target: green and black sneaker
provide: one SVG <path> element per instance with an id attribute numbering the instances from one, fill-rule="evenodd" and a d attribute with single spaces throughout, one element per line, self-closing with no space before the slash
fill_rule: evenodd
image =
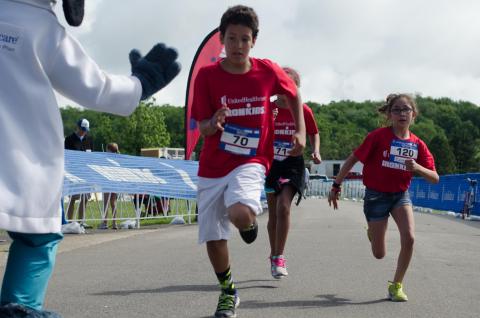
<path id="1" fill-rule="evenodd" d="M 235 289 L 235 295 L 231 295 L 222 290 L 221 294 L 220 294 L 216 311 L 214 315 L 214 317 L 236 317 L 235 309 L 239 306 L 240 302 L 240 299 Z"/>
<path id="2" fill-rule="evenodd" d="M 407 296 L 404 292 L 402 283 L 389 281 L 388 284 L 388 297 L 391 301 L 398 302 L 404 302 L 408 301 L 408 297 Z"/>
<path id="3" fill-rule="evenodd" d="M 258 232 L 258 224 L 256 220 L 253 224 L 252 224 L 247 228 L 239 231 L 241 238 L 248 244 L 250 244 L 256 240 Z"/>

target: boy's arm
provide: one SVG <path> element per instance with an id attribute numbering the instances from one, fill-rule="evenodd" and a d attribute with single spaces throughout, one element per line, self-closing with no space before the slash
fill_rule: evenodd
<path id="1" fill-rule="evenodd" d="M 419 164 L 414 160 L 412 159 L 406 159 L 405 162 L 406 170 L 415 173 L 419 175 L 429 182 L 432 183 L 438 183 L 439 181 L 439 176 L 437 172 L 435 170 L 431 170 L 424 167 Z"/>
<path id="2" fill-rule="evenodd" d="M 287 97 L 287 103 L 290 109 L 293 118 L 295 123 L 296 131 L 292 138 L 293 147 L 289 154 L 292 156 L 297 156 L 301 155 L 305 146 L 306 142 L 306 132 L 304 116 L 303 111 L 303 106 L 299 92 L 297 92 L 297 98 L 291 98 Z"/>
<path id="3" fill-rule="evenodd" d="M 218 130 L 223 131 L 224 129 L 222 125 L 225 123 L 225 119 L 230 109 L 226 106 L 221 107 L 223 108 L 218 109 L 210 119 L 206 119 L 201 121 L 199 126 L 200 132 L 202 135 L 206 136 L 210 136 L 216 133 L 217 131 Z"/>
<path id="4" fill-rule="evenodd" d="M 310 144 L 312 148 L 312 152 L 311 157 L 315 164 L 320 164 L 322 160 L 321 161 L 320 149 L 319 151 L 320 145 L 320 138 L 319 133 L 317 133 L 313 135 L 309 135 Z"/>
<path id="5" fill-rule="evenodd" d="M 328 201 L 330 207 L 333 203 L 333 209 L 338 209 L 338 202 L 340 194 L 340 186 L 344 179 L 348 173 L 359 159 L 352 153 L 346 160 L 340 169 L 333 183 L 332 188 L 329 194 Z"/>

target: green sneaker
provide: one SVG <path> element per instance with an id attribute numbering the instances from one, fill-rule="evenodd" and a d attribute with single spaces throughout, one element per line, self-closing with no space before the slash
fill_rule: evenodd
<path id="1" fill-rule="evenodd" d="M 220 294 L 216 311 L 214 315 L 214 317 L 236 317 L 235 309 L 239 306 L 240 300 L 236 291 L 234 295 L 227 294 L 225 291 L 222 290 L 221 294 Z"/>
<path id="2" fill-rule="evenodd" d="M 402 283 L 389 281 L 388 284 L 388 297 L 391 301 L 398 302 L 404 302 L 408 300 L 408 299 L 407 295 L 403 292 L 402 286 L 403 288 Z"/>

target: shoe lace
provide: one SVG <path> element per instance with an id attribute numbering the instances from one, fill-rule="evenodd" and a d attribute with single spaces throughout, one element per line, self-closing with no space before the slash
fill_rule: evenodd
<path id="1" fill-rule="evenodd" d="M 275 266 L 280 267 L 285 267 L 286 265 L 286 261 L 284 257 L 272 257 L 272 261 Z"/>
<path id="2" fill-rule="evenodd" d="M 391 284 L 392 293 L 395 294 L 403 294 L 403 287 L 401 283 L 397 283 L 393 282 Z"/>
<path id="3" fill-rule="evenodd" d="M 229 310 L 234 308 L 235 302 L 235 297 L 236 296 L 227 294 L 224 292 L 223 291 L 219 298 L 219 301 L 217 307 L 217 311 L 224 310 Z"/>

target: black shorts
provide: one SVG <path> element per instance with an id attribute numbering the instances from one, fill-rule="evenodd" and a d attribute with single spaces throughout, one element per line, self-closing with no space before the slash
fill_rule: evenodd
<path id="1" fill-rule="evenodd" d="M 282 161 L 274 160 L 272 166 L 268 175 L 266 178 L 265 187 L 268 188 L 273 189 L 275 194 L 278 194 L 281 190 L 283 185 L 287 184 L 293 186 L 298 194 L 298 199 L 296 203 L 298 205 L 303 195 L 305 187 L 305 166 L 303 156 L 299 156 L 291 157 L 291 156 Z"/>

